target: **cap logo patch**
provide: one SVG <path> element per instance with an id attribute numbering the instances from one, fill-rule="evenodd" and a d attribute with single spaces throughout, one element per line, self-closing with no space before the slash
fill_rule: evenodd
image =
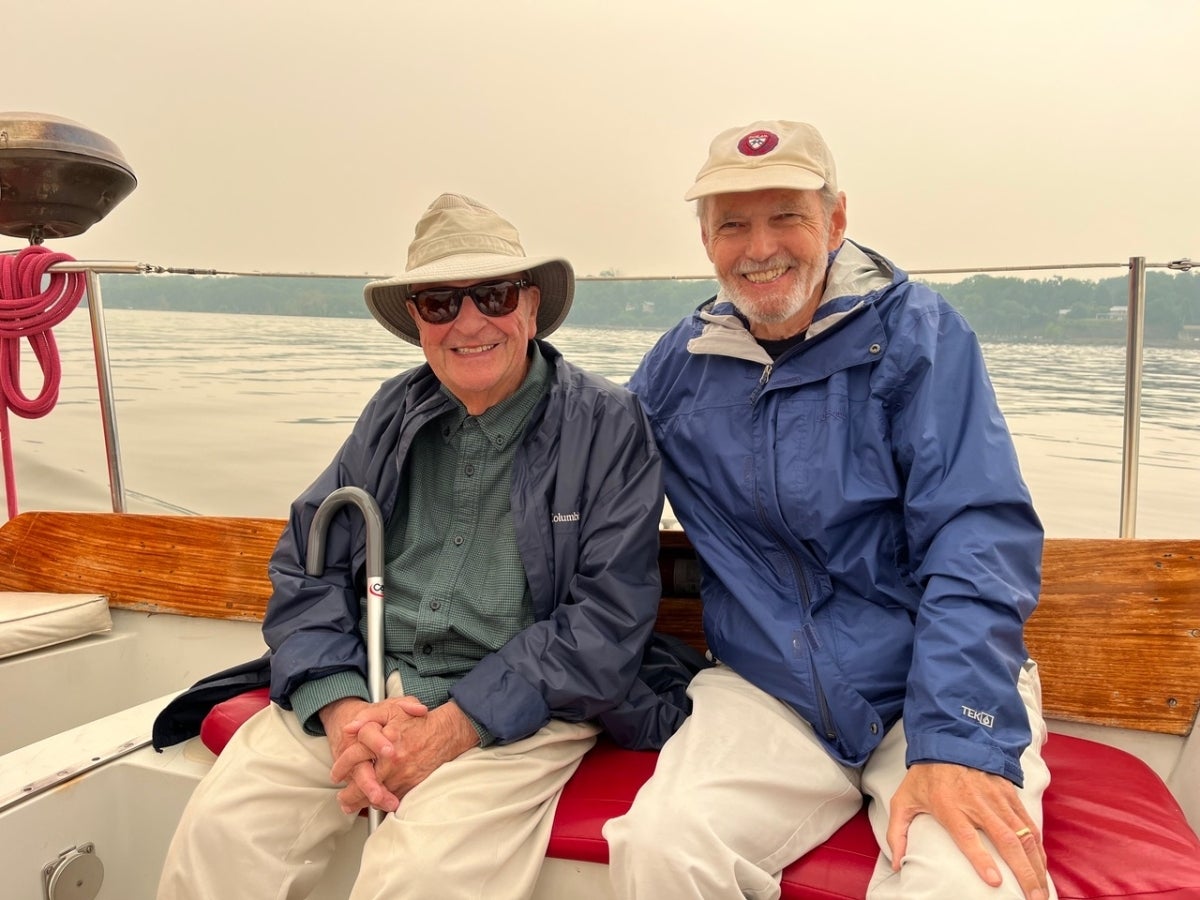
<path id="1" fill-rule="evenodd" d="M 760 130 L 751 133 L 745 136 L 738 142 L 737 149 L 742 155 L 751 156 L 762 156 L 774 149 L 779 143 L 779 137 L 770 131 Z"/>

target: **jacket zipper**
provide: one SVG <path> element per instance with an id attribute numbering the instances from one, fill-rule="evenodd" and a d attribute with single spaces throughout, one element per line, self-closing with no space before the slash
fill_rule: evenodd
<path id="1" fill-rule="evenodd" d="M 765 389 L 773 372 L 773 363 L 769 363 L 764 366 L 763 371 L 757 384 L 750 397 L 750 405 L 753 407 Z"/>
<path id="2" fill-rule="evenodd" d="M 817 702 L 825 737 L 830 741 L 836 741 L 838 737 L 830 712 L 827 699 L 822 688 L 810 647 L 808 654 L 810 673 Z M 801 606 L 805 617 L 803 631 L 808 643 L 808 635 L 812 634 L 811 609 L 812 600 L 805 577 L 803 561 L 794 553 L 789 550 L 787 554 L 800 589 Z M 751 407 L 756 405 L 767 385 L 773 371 L 773 364 L 767 364 L 751 397 Z M 756 500 L 755 508 L 759 521 L 764 530 L 773 537 L 779 546 L 786 547 L 786 543 L 769 523 L 761 506 Z"/>

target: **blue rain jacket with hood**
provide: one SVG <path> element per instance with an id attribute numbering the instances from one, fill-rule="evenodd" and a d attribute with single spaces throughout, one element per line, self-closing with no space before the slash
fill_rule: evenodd
<path id="1" fill-rule="evenodd" d="M 805 340 L 772 361 L 730 303 L 715 297 L 663 336 L 645 357 L 629 384 L 648 412 L 663 457 L 667 498 L 702 560 L 701 584 L 706 638 L 714 655 L 761 689 L 789 704 L 814 727 L 832 757 L 859 767 L 903 713 L 909 760 L 959 763 L 1023 783 L 1018 757 L 1030 740 L 1029 723 L 1015 683 L 1026 658 L 1022 626 L 1037 602 L 1043 536 L 974 333 L 948 302 L 879 255 L 846 240 L 831 263 L 821 303 Z"/>
<path id="2" fill-rule="evenodd" d="M 504 744 L 528 736 L 553 718 L 569 721 L 597 720 L 620 745 L 639 748 L 660 747 L 691 709 L 684 693 L 691 672 L 672 652 L 681 648 L 651 635 L 661 591 L 657 557 L 662 498 L 661 462 L 641 408 L 628 391 L 568 363 L 550 345 L 537 341 L 553 372 L 550 390 L 530 416 L 513 464 L 511 502 L 516 538 L 533 599 L 535 622 L 480 662 L 450 691 L 459 706 Z M 377 498 L 385 523 L 392 514 L 407 453 L 419 428 L 454 403 L 426 364 L 383 383 L 328 468 L 292 505 L 289 522 L 268 567 L 274 587 L 264 622 L 264 636 L 270 649 L 271 700 L 290 709 L 289 695 L 303 682 L 346 669 L 366 673 L 366 651 L 358 629 L 366 553 L 365 526 L 357 509 L 337 512 L 327 533 L 325 571 L 320 578 L 304 574 L 305 549 L 313 516 L 324 498 L 336 488 L 355 484 Z"/>

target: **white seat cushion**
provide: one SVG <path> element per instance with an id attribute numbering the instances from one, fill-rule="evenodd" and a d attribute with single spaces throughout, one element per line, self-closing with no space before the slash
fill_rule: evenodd
<path id="1" fill-rule="evenodd" d="M 89 635 L 111 631 L 112 623 L 106 596 L 93 594 L 66 594 L 23 592 L 0 592 L 0 659 L 43 648 Z"/>

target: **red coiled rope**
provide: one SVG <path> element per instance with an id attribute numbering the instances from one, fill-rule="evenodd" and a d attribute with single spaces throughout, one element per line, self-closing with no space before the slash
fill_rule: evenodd
<path id="1" fill-rule="evenodd" d="M 39 245 L 31 245 L 15 255 L 0 254 L 0 447 L 3 457 L 5 484 L 9 519 L 18 513 L 8 413 L 9 408 L 23 418 L 38 418 L 47 414 L 57 402 L 61 380 L 61 363 L 51 329 L 65 319 L 78 305 L 84 294 L 85 280 L 82 273 L 49 273 L 46 289 L 41 289 L 49 267 L 58 262 L 73 260 L 69 255 L 51 251 Z M 20 342 L 23 337 L 29 341 L 43 374 L 43 385 L 38 395 L 31 399 L 23 392 L 20 383 Z"/>

